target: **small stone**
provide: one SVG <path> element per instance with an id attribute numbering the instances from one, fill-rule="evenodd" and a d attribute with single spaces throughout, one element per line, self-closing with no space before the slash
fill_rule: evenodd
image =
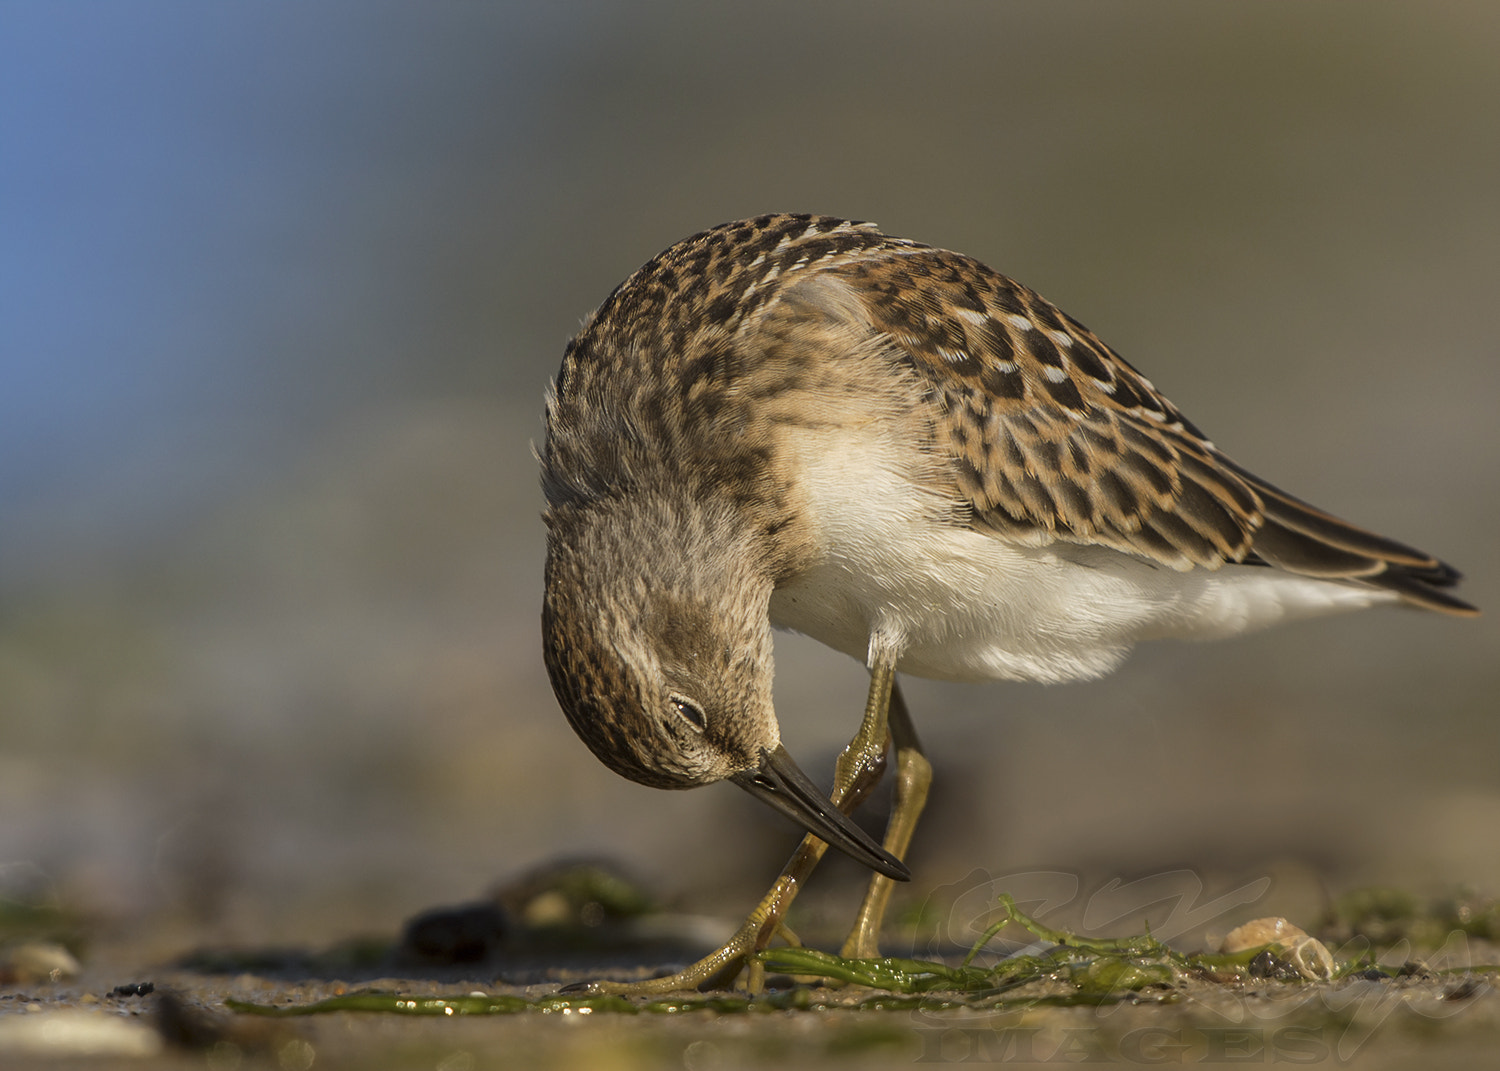
<path id="1" fill-rule="evenodd" d="M 145 996 L 151 994 L 155 989 L 154 983 L 148 981 L 144 982 L 124 984 L 114 987 L 110 995 L 114 997 L 130 997 Z"/>
<path id="2" fill-rule="evenodd" d="M 70 1010 L 48 1010 L 37 1014 L 0 1020 L 0 1065 L 10 1066 L 4 1056 L 21 1055 L 53 1058 L 86 1056 L 153 1057 L 160 1053 L 163 1044 L 157 1032 L 142 1022 L 94 1011 Z"/>
<path id="3" fill-rule="evenodd" d="M 460 907 L 435 909 L 416 916 L 405 925 L 401 950 L 429 961 L 456 963 L 470 963 L 485 960 L 502 946 L 509 927 L 505 912 L 496 904 L 485 902 Z"/>
<path id="4" fill-rule="evenodd" d="M 29 942 L 14 947 L 0 957 L 0 974 L 11 984 L 29 984 L 41 982 L 57 982 L 75 978 L 81 971 L 81 966 L 66 948 L 58 944 L 47 942 Z"/>

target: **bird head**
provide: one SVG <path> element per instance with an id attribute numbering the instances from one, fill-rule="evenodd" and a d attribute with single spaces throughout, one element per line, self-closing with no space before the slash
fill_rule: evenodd
<path id="1" fill-rule="evenodd" d="M 627 779 L 655 787 L 685 789 L 728 779 L 837 848 L 882 873 L 904 879 L 909 872 L 830 802 L 800 769 L 782 745 L 771 695 L 773 660 L 768 610 L 771 582 L 754 567 L 755 557 L 727 534 L 698 531 L 705 518 L 684 518 L 663 504 L 594 503 L 587 511 L 570 507 L 548 510 L 549 542 L 543 621 L 544 656 L 555 694 L 573 729 L 603 763 Z"/>

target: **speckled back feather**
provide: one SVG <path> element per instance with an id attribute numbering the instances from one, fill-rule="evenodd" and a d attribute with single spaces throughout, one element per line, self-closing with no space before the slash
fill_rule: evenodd
<path id="1" fill-rule="evenodd" d="M 1273 487 L 1228 459 L 1146 379 L 1087 329 L 1032 291 L 971 258 L 880 233 L 873 225 L 806 215 L 773 215 L 723 225 L 682 241 L 641 267 L 614 291 L 570 344 L 549 410 L 549 427 L 559 396 L 614 396 L 639 433 L 615 442 L 616 458 L 570 456 L 604 441 L 586 434 L 548 442 L 543 477 L 553 504 L 579 493 L 608 493 L 608 481 L 629 478 L 631 450 L 657 451 L 651 436 L 672 436 L 675 457 L 696 457 L 685 437 L 719 441 L 750 361 L 742 342 L 766 309 L 799 283 L 820 274 L 837 281 L 856 296 L 870 327 L 917 376 L 931 400 L 934 447 L 947 458 L 970 523 L 1011 541 L 1040 544 L 1057 540 L 1104 545 L 1181 571 L 1236 563 L 1269 565 L 1304 575 L 1372 584 L 1427 608 L 1458 614 L 1474 610 L 1444 590 L 1459 578 L 1452 568 L 1418 550 L 1352 526 Z M 750 482 L 711 468 L 726 463 L 724 451 L 680 471 L 750 491 Z M 587 474 L 591 488 L 572 487 L 569 474 Z M 622 385 L 620 361 L 633 367 Z"/>

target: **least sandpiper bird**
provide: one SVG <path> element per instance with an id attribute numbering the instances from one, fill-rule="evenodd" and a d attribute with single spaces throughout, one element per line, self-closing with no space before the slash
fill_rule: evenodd
<path id="1" fill-rule="evenodd" d="M 787 905 L 829 843 L 876 870 L 844 954 L 874 956 L 882 911 L 924 802 L 930 773 L 895 680 L 897 671 L 950 680 L 1070 681 L 1110 672 L 1141 639 L 1223 637 L 1294 618 L 1396 602 L 1458 615 L 1476 612 L 1449 592 L 1459 574 L 1433 556 L 1350 525 L 1270 485 L 1227 458 L 1144 377 L 1084 327 L 1035 293 L 969 257 L 883 234 L 871 224 L 807 215 L 769 215 L 717 227 L 673 245 L 621 283 L 570 342 L 549 399 L 542 468 L 548 536 L 543 627 L 546 666 L 561 707 L 578 735 L 611 770 L 649 786 L 682 789 L 730 779 L 809 831 L 784 873 L 726 947 L 668 979 L 593 988 L 653 993 L 731 980 L 775 936 Z M 772 626 L 799 631 L 865 662 L 872 676 L 863 722 L 837 764 L 832 800 L 825 799 L 781 746 L 772 690 Z M 892 816 L 882 848 L 846 816 L 879 779 L 892 746 L 897 769 Z"/>

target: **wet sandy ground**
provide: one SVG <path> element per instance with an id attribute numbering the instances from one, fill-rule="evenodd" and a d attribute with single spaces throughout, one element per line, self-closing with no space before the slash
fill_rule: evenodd
<path id="1" fill-rule="evenodd" d="M 583 979 L 648 975 L 659 965 L 682 963 L 704 948 L 690 934 L 704 922 L 645 913 L 633 923 L 495 934 L 486 946 L 469 908 L 462 916 L 439 916 L 438 933 L 465 938 L 444 948 L 427 926 L 427 952 L 484 958 L 466 964 L 443 963 L 414 951 L 410 926 L 403 944 L 376 938 L 328 949 L 206 948 L 171 956 L 117 936 L 93 942 L 78 975 L 58 981 L 11 978 L 0 990 L 0 1067 L 70 1065 L 134 1067 L 421 1068 L 455 1071 L 492 1067 L 588 1068 L 882 1067 L 921 1064 L 1113 1062 L 1124 1064 L 1315 1063 L 1383 1067 L 1492 1066 L 1500 1026 L 1500 945 L 1453 930 L 1439 947 L 1419 948 L 1397 939 L 1378 958 L 1395 976 L 1364 973 L 1325 983 L 1259 977 L 1218 981 L 1192 977 L 1094 1006 L 1059 1006 L 1078 994 L 1060 980 L 1031 982 L 1003 1000 L 931 993 L 920 1007 L 908 996 L 873 1009 L 874 989 L 799 985 L 773 975 L 769 992 L 751 1003 L 732 993 L 717 1004 L 667 1010 L 639 999 L 615 1009 L 555 998 L 560 986 Z M 477 1001 L 453 1005 L 460 1014 L 399 1014 L 400 1001 L 386 1000 L 387 1010 L 276 1017 L 231 1010 L 233 1001 L 285 1012 L 367 991 L 398 996 L 415 1008 L 426 998 L 526 998 L 533 1007 L 501 1014 L 465 1014 Z M 1394 922 L 1430 944 L 1448 920 Z M 1323 932 L 1330 942 L 1349 934 L 1330 922 Z M 1359 938 L 1335 952 L 1343 959 Z"/>
<path id="2" fill-rule="evenodd" d="M 291 983 L 250 973 L 227 977 L 154 970 L 158 992 L 146 998 L 102 996 L 91 986 L 43 986 L 0 996 L 0 1056 L 8 1068 L 88 1056 L 121 1067 L 370 1067 L 462 1069 L 492 1067 L 637 1067 L 904 1066 L 914 1063 L 1011 1063 L 1115 1060 L 1130 1064 L 1357 1062 L 1360 1067 L 1403 1067 L 1419 1056 L 1423 1067 L 1491 1066 L 1500 1029 L 1500 997 L 1491 981 L 1350 982 L 1330 985 L 1187 986 L 1167 1002 L 1021 1010 L 858 1011 L 844 1007 L 866 994 L 814 990 L 810 1010 L 732 1013 L 686 1012 L 675 1015 L 559 1012 L 445 1018 L 349 1013 L 285 1020 L 232 1015 L 222 1008 L 226 998 L 275 1005 L 303 1004 L 350 991 L 348 982 Z M 556 986 L 504 987 L 483 976 L 449 982 L 407 977 L 362 980 L 363 986 L 410 995 L 514 994 L 538 998 Z M 162 990 L 170 988 L 182 1006 L 164 1014 Z"/>

